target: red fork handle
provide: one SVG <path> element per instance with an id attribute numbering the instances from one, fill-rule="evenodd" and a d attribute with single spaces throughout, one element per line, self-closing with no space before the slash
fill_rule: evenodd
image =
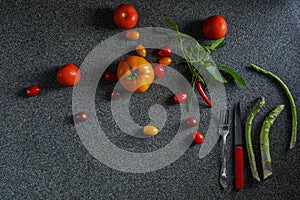
<path id="1" fill-rule="evenodd" d="M 244 187 L 244 177 L 243 160 L 243 148 L 241 146 L 237 146 L 236 148 L 235 146 L 235 168 L 236 184 L 236 189 L 243 189 Z"/>

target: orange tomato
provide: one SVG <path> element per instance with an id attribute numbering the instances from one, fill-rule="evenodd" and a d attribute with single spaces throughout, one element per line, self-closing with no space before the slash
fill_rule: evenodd
<path id="1" fill-rule="evenodd" d="M 128 56 L 128 57 L 121 61 L 118 66 L 117 73 L 120 82 L 123 87 L 127 90 L 133 92 L 139 92 L 139 93 L 147 91 L 154 79 L 154 71 L 151 64 L 145 59 L 143 57 L 137 56 Z"/>
<path id="2" fill-rule="evenodd" d="M 139 56 L 145 57 L 146 55 L 146 50 L 144 46 L 140 44 L 136 46 L 136 51 Z"/>
<path id="3" fill-rule="evenodd" d="M 159 64 L 161 64 L 165 66 L 167 66 L 172 62 L 172 58 L 168 57 L 164 57 L 159 59 Z"/>
<path id="4" fill-rule="evenodd" d="M 130 40 L 138 40 L 140 37 L 140 33 L 138 31 L 134 30 L 130 30 L 125 33 L 127 34 L 125 34 L 127 39 Z"/>

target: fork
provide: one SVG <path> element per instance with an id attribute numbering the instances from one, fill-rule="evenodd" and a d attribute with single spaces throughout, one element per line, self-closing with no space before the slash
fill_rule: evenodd
<path id="1" fill-rule="evenodd" d="M 222 109 L 220 115 L 220 121 L 219 128 L 219 132 L 222 138 L 222 163 L 220 173 L 220 178 L 219 180 L 222 187 L 222 188 L 227 189 L 229 188 L 228 178 L 227 173 L 227 169 L 226 164 L 227 166 L 226 160 L 226 156 L 228 151 L 226 142 L 227 136 L 229 133 L 229 110 L 227 109 Z"/>

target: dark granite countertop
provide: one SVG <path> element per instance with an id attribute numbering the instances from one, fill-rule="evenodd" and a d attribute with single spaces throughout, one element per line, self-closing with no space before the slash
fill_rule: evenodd
<path id="1" fill-rule="evenodd" d="M 255 63 L 273 72 L 282 78 L 289 87 L 294 96 L 296 105 L 300 105 L 299 73 L 300 4 L 298 0 L 212 1 L 207 0 L 199 1 L 131 1 L 123 2 L 133 4 L 139 13 L 137 28 L 148 27 L 152 25 L 166 27 L 160 19 L 163 14 L 178 24 L 181 31 L 190 34 L 200 40 L 201 45 L 209 42 L 201 36 L 202 21 L 209 16 L 217 14 L 224 16 L 228 23 L 228 32 L 226 36 L 227 46 L 211 54 L 214 60 L 231 67 L 243 76 L 250 88 L 246 90 L 232 81 L 225 85 L 228 105 L 232 109 L 237 102 L 241 102 L 243 123 L 259 96 L 266 96 L 266 104 L 254 120 L 253 129 L 253 140 L 259 171 L 261 173 L 259 150 L 259 132 L 263 119 L 277 104 L 286 104 L 286 108 L 271 128 L 270 139 L 271 154 L 273 162 L 273 175 L 268 179 L 259 183 L 252 179 L 246 152 L 244 152 L 245 172 L 245 189 L 240 191 L 224 191 L 219 185 L 218 179 L 220 166 L 221 146 L 218 142 L 208 155 L 201 159 L 197 156 L 202 145 L 191 145 L 183 155 L 169 165 L 161 169 L 145 173 L 131 173 L 115 170 L 96 159 L 86 148 L 78 134 L 72 119 L 72 88 L 63 88 L 55 81 L 55 74 L 58 68 L 66 63 L 76 63 L 79 67 L 91 50 L 101 42 L 122 31 L 115 26 L 112 19 L 113 9 L 120 3 L 107 1 L 17 1 L 0 1 L 1 56 L 0 63 L 1 118 L 0 161 L 0 199 L 300 199 L 300 146 L 297 142 L 295 149 L 287 151 L 291 133 L 291 112 L 288 100 L 280 86 L 273 80 L 246 67 L 251 63 Z M 161 134 L 151 139 L 143 139 L 126 136 L 113 121 L 108 95 L 113 87 L 101 79 L 98 86 L 95 101 L 97 116 L 105 133 L 114 144 L 123 149 L 133 152 L 146 152 L 158 150 L 170 142 L 179 126 L 179 116 L 178 107 L 172 105 L 167 111 L 167 121 Z M 173 93 L 158 85 L 153 85 L 148 92 L 141 94 L 134 94 L 129 106 L 131 117 L 136 123 L 142 125 L 149 123 L 148 109 L 156 103 L 168 107 L 168 102 L 164 101 Z M 209 110 L 201 100 L 199 104 L 201 116 L 199 130 L 205 133 L 211 119 Z M 36 84 L 40 85 L 43 91 L 37 97 L 29 98 L 24 96 L 24 88 Z M 177 69 L 188 77 L 188 72 L 177 65 Z M 232 143 L 232 127 L 229 137 L 229 143 Z M 228 169 L 233 173 L 232 161 Z M 114 70 L 117 64 L 113 63 L 110 68 Z"/>

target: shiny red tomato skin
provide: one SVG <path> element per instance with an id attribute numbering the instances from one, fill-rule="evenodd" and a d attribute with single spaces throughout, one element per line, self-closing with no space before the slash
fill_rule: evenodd
<path id="1" fill-rule="evenodd" d="M 174 100 L 176 104 L 179 104 L 185 102 L 187 99 L 187 94 L 184 92 L 180 92 L 174 95 Z"/>
<path id="2" fill-rule="evenodd" d="M 163 78 L 164 76 L 164 66 L 162 65 L 158 65 L 154 67 L 154 73 L 157 78 Z"/>
<path id="3" fill-rule="evenodd" d="M 187 120 L 187 125 L 191 127 L 193 127 L 197 125 L 197 121 L 196 118 L 192 117 L 189 117 Z"/>
<path id="4" fill-rule="evenodd" d="M 79 122 L 85 122 L 88 118 L 88 116 L 86 112 L 79 112 L 75 117 L 75 119 Z"/>
<path id="5" fill-rule="evenodd" d="M 111 99 L 114 100 L 119 100 L 121 96 L 119 92 L 115 90 L 113 90 L 113 92 L 111 94 Z"/>
<path id="6" fill-rule="evenodd" d="M 138 19 L 138 14 L 136 10 L 132 5 L 128 4 L 121 4 L 115 9 L 113 17 L 115 23 L 119 28 L 126 29 L 130 29 L 135 27 L 137 23 Z"/>
<path id="7" fill-rule="evenodd" d="M 202 133 L 201 135 L 201 133 L 197 131 L 193 133 L 193 139 L 196 144 L 200 144 L 204 142 L 205 138 L 204 137 Z"/>
<path id="8" fill-rule="evenodd" d="M 216 15 L 215 15 L 206 19 L 203 25 L 203 33 L 205 37 L 212 40 L 216 40 L 221 38 L 225 36 L 227 31 L 227 24 L 225 20 L 222 16 Z"/>
<path id="9" fill-rule="evenodd" d="M 159 50 L 158 55 L 161 57 L 169 57 L 172 53 L 170 46 L 165 46 L 163 47 Z"/>
<path id="10" fill-rule="evenodd" d="M 40 93 L 40 89 L 39 86 L 35 85 L 36 86 L 31 86 L 26 89 L 26 92 L 29 97 L 32 97 L 37 95 Z"/>
<path id="11" fill-rule="evenodd" d="M 116 73 L 108 72 L 109 71 L 105 72 L 104 76 L 105 80 L 111 83 L 114 83 L 118 81 L 118 78 Z"/>
<path id="12" fill-rule="evenodd" d="M 66 64 L 60 69 L 59 70 L 56 75 L 57 81 L 62 85 L 67 87 L 71 87 L 76 85 L 80 80 L 81 75 L 80 72 L 79 68 L 76 65 L 72 64 Z"/>

